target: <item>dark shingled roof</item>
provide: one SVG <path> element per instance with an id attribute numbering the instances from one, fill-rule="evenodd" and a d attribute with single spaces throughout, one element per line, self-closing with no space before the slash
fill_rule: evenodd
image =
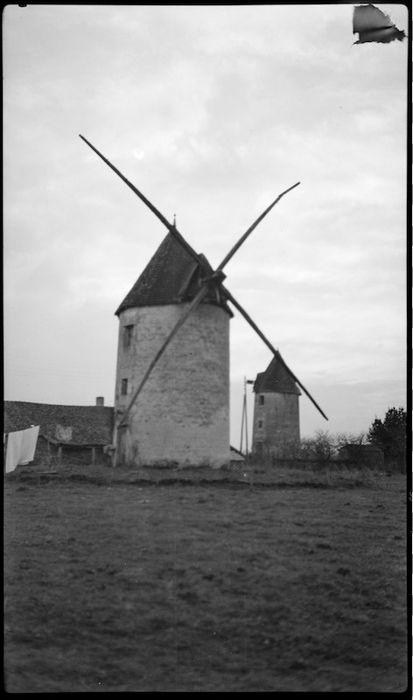
<path id="1" fill-rule="evenodd" d="M 269 392 L 282 393 L 287 393 L 300 395 L 301 392 L 293 379 L 286 369 L 280 358 L 280 354 L 274 356 L 265 372 L 258 373 L 255 381 L 253 389 L 255 393 L 265 393 Z"/>
<path id="2" fill-rule="evenodd" d="M 202 270 L 195 257 L 195 253 L 181 236 L 168 233 L 142 273 L 114 314 L 119 315 L 124 309 L 146 306 L 174 304 L 191 300 L 199 290 L 200 278 L 211 275 L 213 270 L 205 257 L 200 255 L 202 262 Z M 221 306 L 232 316 L 232 313 L 223 299 L 221 293 L 211 289 L 204 301 Z"/>
<path id="3" fill-rule="evenodd" d="M 111 444 L 113 439 L 113 417 L 114 411 L 113 407 L 93 406 L 56 405 L 18 401 L 4 401 L 4 433 L 27 429 L 31 424 L 40 426 L 39 434 L 53 442 L 65 443 L 75 445 L 104 445 Z"/>

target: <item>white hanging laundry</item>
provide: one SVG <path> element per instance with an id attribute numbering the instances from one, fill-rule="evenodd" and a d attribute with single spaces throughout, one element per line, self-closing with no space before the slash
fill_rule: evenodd
<path id="1" fill-rule="evenodd" d="M 22 431 L 12 432 L 8 434 L 6 457 L 6 463 L 5 467 L 6 473 L 13 471 L 17 465 L 23 465 L 28 463 L 33 460 L 39 431 L 39 426 L 34 426 L 30 428 Z"/>
<path id="2" fill-rule="evenodd" d="M 5 469 L 6 473 L 13 471 L 19 463 L 19 461 L 22 449 L 23 439 L 23 431 L 18 431 L 16 432 L 12 432 L 8 434 L 6 456 L 6 460 Z"/>
<path id="3" fill-rule="evenodd" d="M 23 431 L 23 436 L 22 449 L 19 464 L 24 465 L 32 461 L 33 461 L 38 437 L 39 430 L 39 426 L 30 426 L 32 427 Z"/>

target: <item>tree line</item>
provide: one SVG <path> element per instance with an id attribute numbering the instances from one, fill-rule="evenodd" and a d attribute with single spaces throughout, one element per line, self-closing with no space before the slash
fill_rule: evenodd
<path id="1" fill-rule="evenodd" d="M 323 431 L 318 431 L 313 438 L 304 438 L 300 443 L 298 456 L 302 459 L 316 460 L 325 463 L 336 459 L 344 458 L 350 454 L 352 459 L 357 462 L 362 462 L 367 458 L 362 446 L 368 445 L 380 449 L 383 456 L 383 463 L 386 469 L 394 471 L 404 471 L 406 467 L 407 421 L 407 414 L 404 408 L 391 407 L 386 412 L 384 419 L 376 418 L 372 423 L 367 433 L 354 434 L 340 433 L 333 435 Z"/>

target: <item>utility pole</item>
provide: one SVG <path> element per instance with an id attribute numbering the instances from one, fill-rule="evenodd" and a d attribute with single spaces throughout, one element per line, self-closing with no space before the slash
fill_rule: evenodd
<path id="1" fill-rule="evenodd" d="M 243 384 L 244 388 L 243 391 L 243 405 L 242 412 L 241 429 L 240 448 L 240 452 L 242 452 L 243 445 L 244 439 L 244 431 L 245 433 L 245 455 L 247 459 L 249 454 L 248 433 L 248 423 L 247 400 L 247 384 L 254 384 L 253 380 L 247 380 L 244 375 L 244 380 Z"/>

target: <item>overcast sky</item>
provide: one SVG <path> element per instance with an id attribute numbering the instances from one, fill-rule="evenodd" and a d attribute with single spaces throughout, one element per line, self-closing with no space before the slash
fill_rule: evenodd
<path id="1" fill-rule="evenodd" d="M 98 394 L 113 406 L 118 318 L 113 314 L 166 234 L 166 229 L 77 136 L 82 133 L 159 207 L 170 221 L 176 212 L 178 228 L 192 246 L 216 266 L 236 240 L 278 193 L 300 180 L 301 185 L 281 200 L 226 267 L 228 288 L 257 323 L 330 418 L 327 424 L 304 395 L 300 398 L 302 435 L 320 431 L 360 433 L 391 406 L 406 406 L 406 213 L 407 43 L 353 45 L 352 4 L 304 5 L 198 6 L 6 6 L 3 16 L 4 136 L 4 224 L 5 398 L 9 399 L 68 404 L 92 404 Z M 271 353 L 237 312 L 231 322 L 231 441 L 239 447 L 243 376 L 254 378 L 271 361 Z M 405 6 L 376 3 L 405 31 L 409 20 Z"/>

